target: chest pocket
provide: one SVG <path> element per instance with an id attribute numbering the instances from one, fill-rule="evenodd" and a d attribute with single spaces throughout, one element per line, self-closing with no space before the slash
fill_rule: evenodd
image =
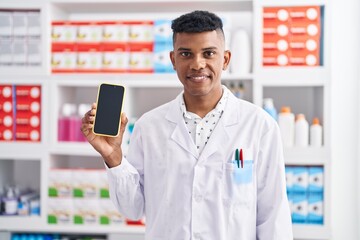
<path id="1" fill-rule="evenodd" d="M 252 153 L 250 149 L 244 149 L 243 166 L 240 161 L 235 160 L 237 159 L 232 159 L 227 162 L 223 164 L 223 198 L 227 204 L 240 206 L 242 205 L 249 206 L 251 205 L 255 199 L 255 172 L 254 161 Z"/>

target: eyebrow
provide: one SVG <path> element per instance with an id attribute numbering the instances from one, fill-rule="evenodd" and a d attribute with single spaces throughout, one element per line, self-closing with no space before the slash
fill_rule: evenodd
<path id="1" fill-rule="evenodd" d="M 176 50 L 179 51 L 191 51 L 191 49 L 189 48 L 180 47 Z M 204 51 L 213 50 L 217 49 L 217 47 L 209 47 L 201 49 Z"/>

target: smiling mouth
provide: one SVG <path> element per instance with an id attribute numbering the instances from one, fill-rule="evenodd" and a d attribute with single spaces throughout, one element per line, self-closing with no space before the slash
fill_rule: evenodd
<path id="1" fill-rule="evenodd" d="M 205 81 L 209 79 L 209 76 L 205 75 L 189 75 L 191 76 L 187 76 L 187 79 L 191 81 L 196 83 L 200 83 Z"/>

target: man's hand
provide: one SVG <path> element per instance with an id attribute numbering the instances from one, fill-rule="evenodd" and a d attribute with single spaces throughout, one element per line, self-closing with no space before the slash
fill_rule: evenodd
<path id="1" fill-rule="evenodd" d="M 91 109 L 86 113 L 82 119 L 82 123 L 81 130 L 83 134 L 96 151 L 100 153 L 109 168 L 117 166 L 121 164 L 122 157 L 122 153 L 121 146 L 124 134 L 128 120 L 125 114 L 126 113 L 122 113 L 119 134 L 117 137 L 111 137 L 95 135 L 92 131 L 93 126 L 95 117 L 96 109 L 96 105 L 94 102 Z"/>

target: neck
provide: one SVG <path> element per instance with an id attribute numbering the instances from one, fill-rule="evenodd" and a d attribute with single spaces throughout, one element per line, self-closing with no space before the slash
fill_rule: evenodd
<path id="1" fill-rule="evenodd" d="M 213 94 L 209 94 L 204 96 L 197 96 L 185 95 L 184 93 L 184 99 L 186 106 L 187 111 L 197 114 L 198 116 L 202 118 L 206 116 L 210 111 L 214 109 L 221 98 L 223 91 L 221 87 L 220 89 Z"/>

